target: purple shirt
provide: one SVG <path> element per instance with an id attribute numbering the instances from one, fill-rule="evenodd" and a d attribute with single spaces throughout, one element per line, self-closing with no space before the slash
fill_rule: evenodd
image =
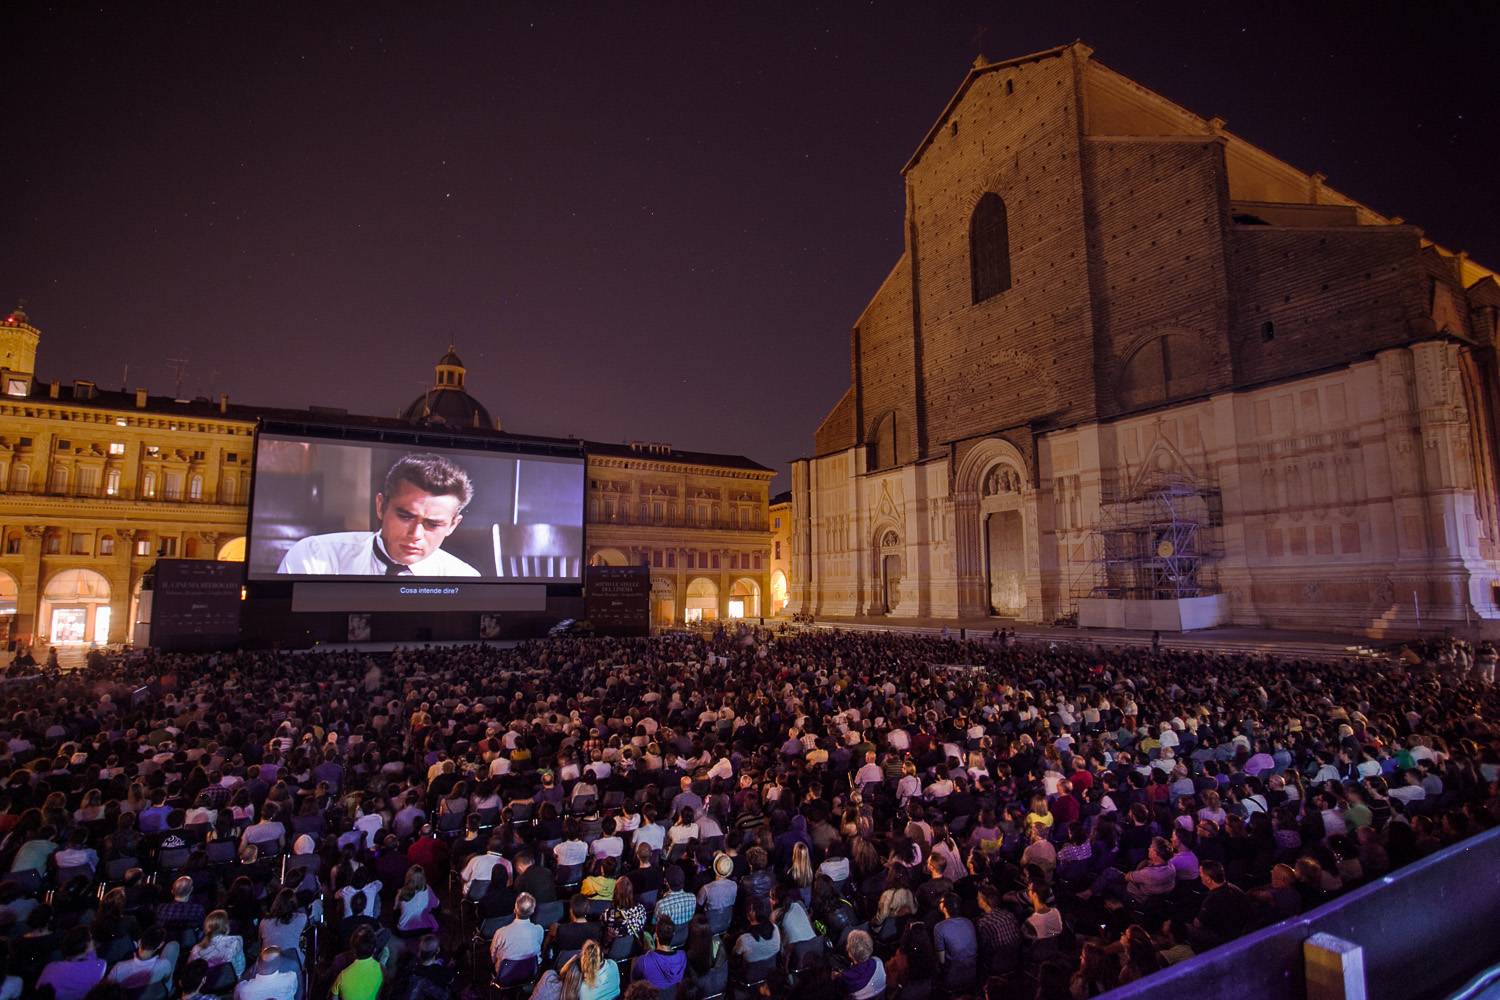
<path id="1" fill-rule="evenodd" d="M 91 954 L 87 957 L 76 960 L 62 960 L 49 963 L 43 970 L 37 982 L 37 986 L 52 984 L 57 1000 L 82 1000 L 93 986 L 103 980 L 107 969 L 107 963 Z"/>

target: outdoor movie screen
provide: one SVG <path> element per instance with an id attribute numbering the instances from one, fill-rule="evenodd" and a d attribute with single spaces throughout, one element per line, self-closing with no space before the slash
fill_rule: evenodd
<path id="1" fill-rule="evenodd" d="M 580 458 L 340 440 L 262 432 L 256 448 L 247 562 L 247 578 L 260 581 L 441 579 L 466 578 L 478 582 L 579 584 L 582 577 L 585 462 Z"/>

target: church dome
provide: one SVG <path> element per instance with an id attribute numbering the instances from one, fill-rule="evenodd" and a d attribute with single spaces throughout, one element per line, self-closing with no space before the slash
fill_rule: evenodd
<path id="1" fill-rule="evenodd" d="M 448 351 L 438 362 L 433 387 L 414 400 L 400 413 L 401 419 L 416 423 L 431 424 L 462 428 L 500 429 L 484 406 L 465 390 L 465 369 L 451 344 Z"/>

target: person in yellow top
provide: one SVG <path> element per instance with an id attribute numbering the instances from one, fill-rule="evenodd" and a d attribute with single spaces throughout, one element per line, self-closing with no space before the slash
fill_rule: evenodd
<path id="1" fill-rule="evenodd" d="M 1024 829 L 1030 829 L 1038 823 L 1050 830 L 1054 822 L 1054 817 L 1050 811 L 1045 798 L 1041 796 L 1037 796 L 1032 799 L 1031 810 L 1026 816 Z"/>
<path id="2" fill-rule="evenodd" d="M 618 869 L 618 860 L 610 855 L 598 860 L 596 872 L 586 877 L 580 887 L 580 892 L 593 899 L 612 900 Z"/>

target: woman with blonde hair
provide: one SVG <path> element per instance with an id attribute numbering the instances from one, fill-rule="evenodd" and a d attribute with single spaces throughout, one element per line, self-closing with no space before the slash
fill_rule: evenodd
<path id="1" fill-rule="evenodd" d="M 88 823 L 101 818 L 104 813 L 101 790 L 97 787 L 87 790 L 80 806 L 74 813 L 74 821 L 80 823 Z"/>
<path id="2" fill-rule="evenodd" d="M 621 990 L 619 970 L 615 962 L 604 957 L 598 941 L 590 939 L 584 943 L 577 960 L 582 976 L 582 981 L 578 995 L 579 1000 L 612 1000 L 620 994 Z"/>
<path id="3" fill-rule="evenodd" d="M 1051 814 L 1045 797 L 1040 795 L 1032 798 L 1030 806 L 1030 811 L 1024 819 L 1025 829 L 1030 830 L 1035 824 L 1039 823 L 1051 830 L 1055 817 Z"/>
<path id="4" fill-rule="evenodd" d="M 814 872 L 808 847 L 805 843 L 799 842 L 794 844 L 790 867 L 790 877 L 792 885 L 798 890 L 804 903 L 810 899 L 810 888 L 814 879 Z"/>
<path id="5" fill-rule="evenodd" d="M 228 963 L 233 969 L 236 977 L 242 975 L 246 966 L 242 940 L 239 936 L 230 933 L 229 915 L 224 909 L 211 911 L 206 917 L 203 926 L 203 937 L 190 951 L 190 960 L 202 960 L 211 968 Z"/>
<path id="6" fill-rule="evenodd" d="M 424 869 L 419 865 L 414 865 L 409 868 L 405 881 L 396 898 L 397 912 L 396 936 L 406 940 L 438 929 L 437 921 L 431 914 L 436 901 L 429 889 Z"/>
<path id="7" fill-rule="evenodd" d="M 1222 808 L 1220 794 L 1215 789 L 1207 789 L 1201 793 L 1200 797 L 1204 806 L 1198 810 L 1197 816 L 1200 820 L 1211 821 L 1221 826 L 1227 821 L 1227 812 Z"/>

